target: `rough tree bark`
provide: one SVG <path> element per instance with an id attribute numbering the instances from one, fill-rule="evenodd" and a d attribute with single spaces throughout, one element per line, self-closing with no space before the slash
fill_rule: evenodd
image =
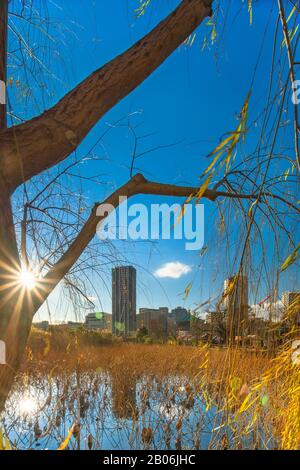
<path id="1" fill-rule="evenodd" d="M 212 0 L 183 0 L 177 9 L 147 35 L 128 50 L 111 61 L 92 74 L 69 93 L 52 108 L 36 118 L 0 133 L 0 163 L 5 179 L 10 186 L 12 191 L 20 184 L 66 158 L 74 150 L 103 115 L 147 78 L 192 32 L 211 12 Z"/>
<path id="2" fill-rule="evenodd" d="M 35 312 L 77 259 L 94 235 L 97 222 L 94 209 L 83 229 L 62 258 L 41 283 L 37 292 L 27 292 L 18 283 L 18 275 L 21 270 L 21 266 L 16 239 L 10 198 L 15 189 L 24 182 L 68 157 L 78 146 L 91 129 L 104 114 L 148 77 L 193 31 L 211 11 L 212 0 L 182 0 L 178 7 L 152 31 L 128 50 L 92 74 L 63 98 L 60 102 L 40 116 L 20 125 L 0 130 L 0 331 L 0 340 L 6 341 L 7 353 L 7 364 L 0 367 L 0 413 L 3 407 L 23 355 Z M 146 182 L 141 176 L 137 176 L 110 197 L 106 202 L 117 203 L 119 194 L 130 196 L 138 193 L 188 196 L 193 188 L 177 188 L 172 186 Z M 0 27 L 2 59 L 2 72 L 6 77 L 7 0 L 1 0 L 0 7 L 1 26 Z M 207 196 L 212 196 L 208 189 Z"/>

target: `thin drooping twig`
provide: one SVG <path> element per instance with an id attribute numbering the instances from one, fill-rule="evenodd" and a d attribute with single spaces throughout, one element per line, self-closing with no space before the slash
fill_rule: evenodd
<path id="1" fill-rule="evenodd" d="M 282 0 L 278 0 L 278 5 L 284 39 L 285 44 L 287 51 L 288 58 L 289 64 L 289 71 L 290 79 L 293 91 L 294 103 L 294 130 L 295 148 L 296 158 L 299 171 L 300 169 L 300 158 L 299 139 L 300 125 L 299 127 L 298 104 L 295 88 L 296 77 L 294 67 L 294 61 L 292 49 L 286 20 L 285 13 L 283 5 Z"/>

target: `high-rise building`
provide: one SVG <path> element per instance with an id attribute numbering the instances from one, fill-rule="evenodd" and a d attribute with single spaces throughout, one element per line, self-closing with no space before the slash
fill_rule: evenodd
<path id="1" fill-rule="evenodd" d="M 136 269 L 132 266 L 123 266 L 119 267 L 113 268 L 112 273 L 112 330 L 113 334 L 120 336 L 127 336 L 136 330 Z"/>
<path id="2" fill-rule="evenodd" d="M 300 326 L 300 292 L 284 292 L 282 295 L 282 302 L 284 309 L 284 314 L 289 323 Z"/>
<path id="3" fill-rule="evenodd" d="M 171 311 L 171 317 L 175 319 L 178 328 L 186 330 L 190 329 L 190 316 L 191 318 L 190 312 L 185 308 L 181 307 L 177 307 Z"/>
<path id="4" fill-rule="evenodd" d="M 138 319 L 140 329 L 141 328 L 146 328 L 150 337 L 161 338 L 165 340 L 167 339 L 168 331 L 168 307 L 160 307 L 159 309 L 141 308 L 140 307 Z"/>
<path id="5" fill-rule="evenodd" d="M 224 293 L 226 293 L 224 301 L 224 305 L 227 315 L 227 332 L 228 338 L 233 338 L 236 336 L 243 336 L 247 330 L 248 320 L 248 276 L 244 275 L 238 275 L 224 280 Z"/>

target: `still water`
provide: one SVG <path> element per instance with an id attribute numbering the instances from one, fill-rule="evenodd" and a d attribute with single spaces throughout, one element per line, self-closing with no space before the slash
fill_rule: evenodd
<path id="1" fill-rule="evenodd" d="M 36 375 L 32 376 L 23 376 L 18 381 L 8 401 L 1 422 L 1 428 L 9 438 L 12 446 L 18 449 L 33 449 L 37 450 L 56 449 L 64 442 L 70 430 L 73 430 L 66 449 L 95 449 L 99 450 L 128 449 L 184 449 L 231 448 L 253 448 L 254 440 L 256 448 L 268 448 L 271 443 L 264 436 L 262 444 L 256 433 L 252 433 L 241 439 L 238 432 L 234 433 L 223 424 L 223 417 L 214 406 L 208 407 L 201 391 L 186 378 L 173 376 L 158 380 L 154 376 L 137 378 L 121 375 L 111 375 L 101 372 L 80 372 L 57 377 Z"/>

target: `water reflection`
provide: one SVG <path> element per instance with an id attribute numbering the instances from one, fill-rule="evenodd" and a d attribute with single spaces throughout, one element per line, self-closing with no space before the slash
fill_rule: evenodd
<path id="1" fill-rule="evenodd" d="M 132 377 L 126 379 L 120 374 L 115 374 L 111 376 L 110 384 L 111 388 L 112 412 L 114 417 L 118 419 L 134 419 L 137 413 L 136 391 L 137 383 L 136 378 Z"/>
<path id="2" fill-rule="evenodd" d="M 103 373 L 85 372 L 49 377 L 37 374 L 28 377 L 26 382 L 17 381 L 13 392 L 8 402 L 0 424 L 13 446 L 18 449 L 56 449 L 63 443 L 71 428 L 72 434 L 67 446 L 68 449 L 161 449 L 201 449 L 225 447 L 225 435 L 228 448 L 237 448 L 238 444 L 244 448 L 253 448 L 253 439 L 258 447 L 263 447 L 262 440 L 266 441 L 266 431 L 260 436 L 249 433 L 242 441 L 238 430 L 234 433 L 226 428 L 222 416 L 214 407 L 207 409 L 202 392 L 185 377 L 167 377 L 159 379 L 155 377 L 138 377 L 120 372 L 110 375 Z"/>

